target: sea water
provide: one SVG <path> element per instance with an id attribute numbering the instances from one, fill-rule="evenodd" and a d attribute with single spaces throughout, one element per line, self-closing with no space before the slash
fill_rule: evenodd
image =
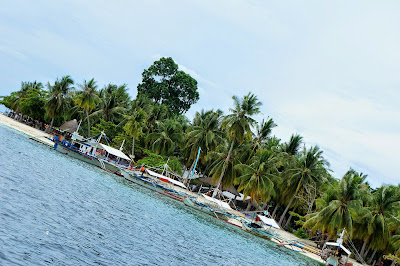
<path id="1" fill-rule="evenodd" d="M 228 226 L 224 223 L 185 207 L 178 203 L 139 186 L 128 183 L 118 176 L 105 172 L 100 169 L 59 153 L 44 145 L 34 142 L 21 133 L 0 125 L 0 265 L 178 265 L 318 265 L 317 263 L 293 251 L 278 247 L 273 243 Z"/>

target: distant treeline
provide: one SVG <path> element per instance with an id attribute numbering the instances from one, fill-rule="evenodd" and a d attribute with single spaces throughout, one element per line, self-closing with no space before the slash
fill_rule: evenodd
<path id="1" fill-rule="evenodd" d="M 216 185 L 227 188 L 233 185 L 246 196 L 251 197 L 246 210 L 267 210 L 278 220 L 280 225 L 304 238 L 314 237 L 320 244 L 329 239 L 334 239 L 345 228 L 354 253 L 354 247 L 368 263 L 390 254 L 400 256 L 400 185 L 386 185 L 373 189 L 366 181 L 366 175 L 351 169 L 339 180 L 332 177 L 329 165 L 318 146 L 305 148 L 302 136 L 294 134 L 286 143 L 271 133 L 276 126 L 272 118 L 266 117 L 260 124 L 253 117 L 260 113 L 261 104 L 256 95 L 249 93 L 242 97 L 233 97 L 233 108 L 225 116 L 221 110 L 200 110 L 190 122 L 183 114 L 199 99 L 196 80 L 179 69 L 173 58 L 161 58 L 142 73 L 142 81 L 138 86 L 138 96 L 132 100 L 125 85 L 108 84 L 100 89 L 94 78 L 77 85 L 70 76 L 65 76 L 46 86 L 39 82 L 22 82 L 21 89 L 3 97 L 0 103 L 12 110 L 50 124 L 49 128 L 73 119 L 82 120 L 81 134 L 92 136 L 104 131 L 113 146 L 120 146 L 125 139 L 125 145 L 136 158 L 139 165 L 160 166 L 168 162 L 169 167 L 179 174 L 192 167 L 200 146 L 201 151 L 196 171 L 202 175 L 212 177 Z"/>

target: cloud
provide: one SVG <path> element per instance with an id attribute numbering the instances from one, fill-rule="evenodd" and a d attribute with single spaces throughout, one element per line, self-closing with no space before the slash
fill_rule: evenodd
<path id="1" fill-rule="evenodd" d="M 288 102 L 280 106 L 279 112 L 285 114 L 285 125 L 296 129 L 305 137 L 305 141 L 312 144 L 317 144 L 328 152 L 327 159 L 331 161 L 333 169 L 342 172 L 346 171 L 350 166 L 359 165 L 362 169 L 354 169 L 367 173 L 372 172 L 376 175 L 381 172 L 381 176 L 370 176 L 370 182 L 378 186 L 383 179 L 396 180 L 393 176 L 397 163 L 400 159 L 398 152 L 400 145 L 398 140 L 400 110 L 394 110 L 389 106 L 381 106 L 370 99 L 362 98 L 355 99 L 338 97 L 338 95 L 326 94 L 312 98 L 304 99 L 300 102 Z"/>

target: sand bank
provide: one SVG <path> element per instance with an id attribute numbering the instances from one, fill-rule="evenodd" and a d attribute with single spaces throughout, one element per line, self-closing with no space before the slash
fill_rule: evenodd
<path id="1" fill-rule="evenodd" d="M 9 127 L 19 131 L 27 135 L 34 140 L 40 142 L 49 146 L 53 146 L 54 144 L 53 142 L 46 138 L 52 138 L 52 135 L 45 133 L 45 132 L 29 126 L 25 124 L 7 116 L 1 113 L 0 114 L 0 123 L 1 123 Z"/>

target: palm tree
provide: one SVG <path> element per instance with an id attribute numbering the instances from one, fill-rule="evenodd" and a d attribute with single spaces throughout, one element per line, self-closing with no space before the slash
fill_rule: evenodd
<path id="1" fill-rule="evenodd" d="M 21 102 L 27 95 L 31 90 L 37 90 L 39 91 L 43 89 L 43 84 L 40 82 L 35 81 L 33 82 L 21 82 L 21 89 L 13 94 L 14 98 L 13 96 L 12 102 L 10 107 L 18 114 L 21 108 Z M 22 118 L 21 116 L 19 120 L 23 119 Z"/>
<path id="2" fill-rule="evenodd" d="M 258 100 L 256 95 L 249 93 L 241 99 L 236 96 L 231 97 L 234 101 L 234 108 L 229 110 L 233 113 L 226 116 L 223 121 L 223 127 L 228 131 L 228 137 L 231 141 L 230 148 L 217 183 L 217 187 L 213 194 L 215 198 L 223 177 L 225 173 L 225 169 L 228 162 L 235 142 L 242 143 L 245 137 L 251 138 L 251 127 L 255 125 L 256 121 L 252 117 L 260 112 L 259 108 L 262 104 Z"/>
<path id="3" fill-rule="evenodd" d="M 265 150 L 259 150 L 252 158 L 249 165 L 245 164 L 239 164 L 235 166 L 235 169 L 239 171 L 240 175 L 237 179 L 237 182 L 239 185 L 238 191 L 243 191 L 244 197 L 250 196 L 253 202 L 259 203 L 260 198 L 262 202 L 267 201 L 267 195 L 269 195 L 273 189 L 274 185 L 273 180 L 278 171 L 276 165 L 276 160 L 275 153 L 272 151 L 264 149 Z"/>
<path id="4" fill-rule="evenodd" d="M 186 147 L 189 151 L 189 160 L 194 160 L 196 156 L 199 147 L 201 148 L 202 152 L 199 159 L 205 163 L 204 157 L 205 158 L 209 151 L 215 150 L 215 149 L 223 140 L 223 133 L 220 128 L 222 111 L 218 110 L 215 112 L 212 110 L 207 111 L 201 110 L 201 112 L 196 112 L 195 116 L 193 120 L 193 126 L 188 130 Z"/>
<path id="5" fill-rule="evenodd" d="M 331 191 L 329 200 L 328 205 L 320 210 L 317 215 L 307 221 L 304 225 L 307 229 L 311 227 L 314 232 L 318 227 L 321 231 L 330 233 L 332 236 L 336 233 L 344 228 L 352 235 L 353 229 L 353 225 L 355 216 L 360 214 L 362 206 L 362 193 L 368 191 L 368 186 L 364 182 L 367 176 L 350 169 L 344 176 L 336 188 Z"/>
<path id="6" fill-rule="evenodd" d="M 90 124 L 89 113 L 93 109 L 94 109 L 99 99 L 98 93 L 96 89 L 97 87 L 96 82 L 93 77 L 90 81 L 84 81 L 84 84 L 79 84 L 79 86 L 82 90 L 76 93 L 75 103 L 86 112 L 86 117 L 88 125 L 88 137 L 90 137 Z"/>
<path id="7" fill-rule="evenodd" d="M 367 211 L 360 217 L 361 224 L 367 225 L 367 231 L 363 237 L 365 241 L 364 243 L 369 242 L 369 247 L 375 250 L 385 250 L 387 247 L 391 238 L 391 232 L 390 227 L 392 225 L 399 224 L 396 216 L 400 210 L 400 187 L 384 185 L 375 190 L 372 194 L 372 200 L 370 205 L 366 209 Z M 365 250 L 361 249 L 361 254 L 363 254 Z M 363 245 L 364 249 L 367 245 Z"/>
<path id="8" fill-rule="evenodd" d="M 127 112 L 130 99 L 127 93 L 127 88 L 126 84 L 119 86 L 112 84 L 108 84 L 106 87 L 100 90 L 99 94 L 101 101 L 96 109 L 90 116 L 97 119 L 101 118 L 106 121 L 111 121 L 118 124 L 123 117 L 123 115 Z"/>
<path id="9" fill-rule="evenodd" d="M 177 121 L 171 120 L 167 120 L 163 122 L 156 122 L 156 131 L 148 135 L 148 140 L 153 143 L 151 145 L 152 149 L 162 155 L 170 156 L 174 154 L 174 152 L 181 144 L 183 135 L 181 125 Z"/>
<path id="10" fill-rule="evenodd" d="M 124 127 L 125 132 L 130 136 L 131 136 L 133 140 L 132 149 L 132 155 L 133 159 L 134 157 L 135 138 L 139 138 L 143 133 L 143 127 L 145 124 L 145 120 L 146 122 L 147 115 L 145 111 L 139 108 L 139 109 L 132 111 L 134 112 L 130 115 L 125 115 L 124 117 L 127 122 L 126 123 Z"/>
<path id="11" fill-rule="evenodd" d="M 74 82 L 71 77 L 68 75 L 56 80 L 52 87 L 49 83 L 47 84 L 49 91 L 49 97 L 48 101 L 45 105 L 45 107 L 47 114 L 51 119 L 51 123 L 47 130 L 53 127 L 54 119 L 59 117 L 65 113 L 69 108 L 71 103 L 72 97 L 70 92 L 74 89 L 73 86 Z"/>
<path id="12" fill-rule="evenodd" d="M 302 154 L 299 156 L 295 157 L 295 164 L 289 168 L 285 170 L 284 176 L 286 176 L 286 189 L 284 189 L 283 195 L 289 196 L 290 199 L 280 219 L 279 224 L 281 225 L 286 214 L 294 200 L 297 194 L 303 189 L 306 184 L 313 184 L 317 185 L 321 183 L 326 170 L 324 166 L 329 164 L 322 156 L 322 152 L 317 145 L 307 150 L 304 147 Z"/>

